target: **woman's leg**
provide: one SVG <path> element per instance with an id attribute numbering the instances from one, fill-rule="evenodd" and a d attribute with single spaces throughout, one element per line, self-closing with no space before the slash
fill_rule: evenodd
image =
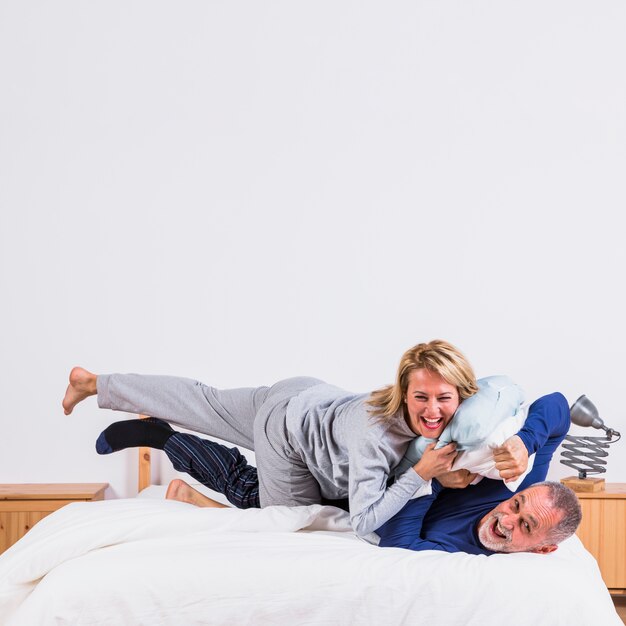
<path id="1" fill-rule="evenodd" d="M 253 427 L 255 416 L 268 395 L 269 387 L 247 388 L 220 390 L 190 379 L 167 376 L 148 376 L 133 374 L 96 375 L 82 368 L 74 368 L 70 375 L 70 381 L 63 403 L 66 414 L 70 413 L 79 402 L 92 395 L 98 395 L 98 405 L 103 408 L 157 417 L 185 428 L 213 436 L 250 449 L 254 449 Z"/>
<path id="2" fill-rule="evenodd" d="M 69 415 L 77 404 L 88 397 L 96 395 L 97 391 L 97 386 L 96 384 L 97 376 L 81 367 L 75 367 L 70 371 L 69 382 L 62 404 L 65 414 Z"/>

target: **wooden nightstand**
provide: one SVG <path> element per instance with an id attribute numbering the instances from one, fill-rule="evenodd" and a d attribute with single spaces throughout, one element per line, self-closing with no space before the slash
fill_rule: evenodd
<path id="1" fill-rule="evenodd" d="M 20 539 L 37 522 L 54 511 L 72 502 L 102 500 L 109 483 L 97 483 L 93 484 L 0 484 L 0 554 Z"/>
<path id="2" fill-rule="evenodd" d="M 583 512 L 583 518 L 577 534 L 587 549 L 597 560 L 605 583 L 612 594 L 626 594 L 626 483 L 607 483 L 603 492 L 577 493 Z"/>

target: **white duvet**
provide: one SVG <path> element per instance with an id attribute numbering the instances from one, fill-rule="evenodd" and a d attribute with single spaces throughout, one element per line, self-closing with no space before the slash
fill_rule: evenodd
<path id="1" fill-rule="evenodd" d="M 331 507 L 272 507 L 261 510 L 203 509 L 174 501 L 132 499 L 71 504 L 44 519 L 0 558 L 0 614 L 6 626 L 87 625 L 231 625 L 369 624 L 378 626 L 399 624 L 492 625 L 621 625 L 594 560 L 575 536 L 550 555 L 517 554 L 486 557 L 430 551 L 417 553 L 399 549 L 384 549 L 362 542 L 350 531 L 347 514 Z"/>

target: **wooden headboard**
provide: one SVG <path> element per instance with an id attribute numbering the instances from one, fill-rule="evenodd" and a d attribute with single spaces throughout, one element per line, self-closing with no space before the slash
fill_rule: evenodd
<path id="1" fill-rule="evenodd" d="M 147 447 L 140 447 L 138 450 L 138 491 L 140 492 L 151 484 L 151 448 Z M 149 417 L 144 415 L 139 415 L 140 420 Z"/>

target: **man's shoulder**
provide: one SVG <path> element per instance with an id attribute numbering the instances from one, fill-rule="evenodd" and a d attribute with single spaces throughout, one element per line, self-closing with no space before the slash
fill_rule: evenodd
<path id="1" fill-rule="evenodd" d="M 426 541 L 424 541 L 424 547 L 418 547 L 419 550 L 434 549 L 427 544 L 434 544 L 438 546 L 437 549 L 450 553 L 462 552 L 468 554 L 489 556 L 495 553 L 483 547 L 478 541 L 471 536 L 465 537 L 460 537 L 440 532 L 428 533 Z"/>

